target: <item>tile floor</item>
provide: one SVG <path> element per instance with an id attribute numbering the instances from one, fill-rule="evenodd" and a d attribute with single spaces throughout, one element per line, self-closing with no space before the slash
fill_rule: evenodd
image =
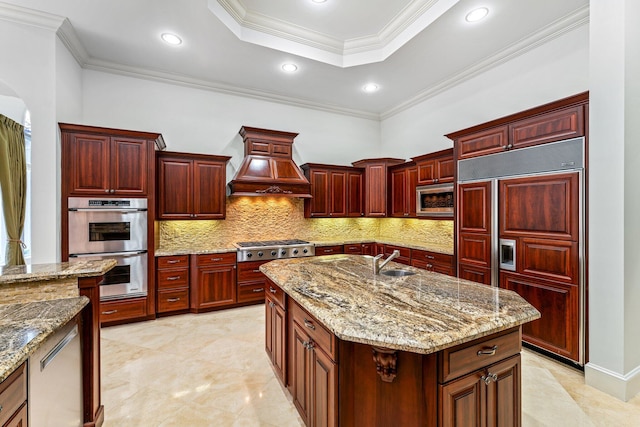
<path id="1" fill-rule="evenodd" d="M 293 405 L 274 376 L 264 349 L 264 307 L 261 305 L 196 315 L 189 314 L 162 318 L 157 320 L 102 329 L 102 398 L 105 409 L 105 427 L 235 426 L 297 427 L 303 425 Z M 554 426 L 640 426 L 640 395 L 625 403 L 584 384 L 583 373 L 524 349 L 522 374 L 523 410 L 523 427 Z"/>

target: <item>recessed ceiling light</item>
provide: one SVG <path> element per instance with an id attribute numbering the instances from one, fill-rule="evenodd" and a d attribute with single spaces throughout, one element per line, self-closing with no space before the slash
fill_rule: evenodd
<path id="1" fill-rule="evenodd" d="M 327 1 L 328 0 L 312 0 L 312 2 L 317 3 L 323 3 Z"/>
<path id="2" fill-rule="evenodd" d="M 379 90 L 379 86 L 377 84 L 373 83 L 369 83 L 363 86 L 363 90 L 368 93 L 372 93 L 377 91 Z"/>
<path id="3" fill-rule="evenodd" d="M 178 36 L 174 34 L 170 33 L 162 33 L 161 36 L 162 40 L 169 44 L 176 46 L 182 44 L 182 39 Z"/>
<path id="4" fill-rule="evenodd" d="M 288 73 L 292 73 L 298 70 L 298 68 L 296 64 L 290 63 L 286 63 L 282 65 L 282 70 Z"/>
<path id="5" fill-rule="evenodd" d="M 465 20 L 468 22 L 477 22 L 477 21 L 481 20 L 487 16 L 489 12 L 488 8 L 484 7 L 480 7 L 471 11 L 465 16 Z"/>

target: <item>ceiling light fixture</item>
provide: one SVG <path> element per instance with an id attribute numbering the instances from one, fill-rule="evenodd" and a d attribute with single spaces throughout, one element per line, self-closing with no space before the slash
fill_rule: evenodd
<path id="1" fill-rule="evenodd" d="M 298 69 L 297 65 L 292 63 L 286 63 L 281 66 L 282 70 L 288 73 L 292 73 L 297 71 Z"/>
<path id="2" fill-rule="evenodd" d="M 377 84 L 373 83 L 369 83 L 363 86 L 363 90 L 368 93 L 372 93 L 377 91 L 379 90 L 379 86 Z"/>
<path id="3" fill-rule="evenodd" d="M 485 7 L 481 7 L 471 11 L 465 16 L 465 20 L 468 22 L 476 22 L 481 20 L 487 16 L 489 12 L 489 9 Z"/>
<path id="4" fill-rule="evenodd" d="M 312 0 L 312 2 L 317 3 L 323 3 L 327 1 L 328 0 Z"/>
<path id="5" fill-rule="evenodd" d="M 178 36 L 174 34 L 170 33 L 162 33 L 161 36 L 162 40 L 171 45 L 177 46 L 181 44 L 182 44 L 182 39 Z"/>

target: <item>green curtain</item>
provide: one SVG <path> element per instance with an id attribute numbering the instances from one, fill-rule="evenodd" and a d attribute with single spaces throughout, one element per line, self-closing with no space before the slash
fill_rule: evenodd
<path id="1" fill-rule="evenodd" d="M 24 225 L 26 205 L 26 169 L 25 150 L 24 127 L 0 113 L 0 189 L 2 193 L 2 203 L 6 228 L 9 239 L 7 244 L 6 265 L 20 265 L 24 264 L 23 250 L 24 244 L 21 240 Z"/>

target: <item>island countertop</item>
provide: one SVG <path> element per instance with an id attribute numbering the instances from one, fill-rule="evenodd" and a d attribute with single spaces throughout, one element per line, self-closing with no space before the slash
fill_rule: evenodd
<path id="1" fill-rule="evenodd" d="M 7 284 L 29 282 L 82 277 L 90 277 L 103 275 L 114 267 L 118 261 L 111 259 L 105 260 L 97 260 L 43 264 L 10 266 L 0 267 L 0 285 Z"/>
<path id="2" fill-rule="evenodd" d="M 515 292 L 476 283 L 391 262 L 384 268 L 410 270 L 417 274 L 400 277 L 373 274 L 371 257 L 355 255 L 331 255 L 325 256 L 271 261 L 259 267 L 262 272 L 340 339 L 360 343 L 423 354 L 427 354 L 505 330 L 539 318 L 541 314 Z"/>

